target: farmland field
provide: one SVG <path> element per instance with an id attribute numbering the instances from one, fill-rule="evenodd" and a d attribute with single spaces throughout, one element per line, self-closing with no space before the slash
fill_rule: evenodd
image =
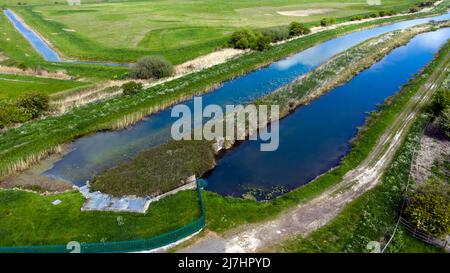
<path id="1" fill-rule="evenodd" d="M 17 6 L 13 8 L 31 25 L 52 42 L 58 50 L 66 56 L 87 59 L 99 59 L 123 62 L 134 61 L 141 56 L 150 54 L 163 55 L 175 63 L 180 63 L 212 51 L 223 46 L 229 34 L 240 28 L 263 28 L 289 24 L 292 21 L 317 22 L 324 17 L 346 18 L 356 14 L 367 14 L 373 11 L 393 9 L 404 10 L 416 3 L 416 0 L 396 0 L 382 1 L 382 5 L 368 5 L 365 0 L 349 1 L 318 1 L 304 0 L 300 1 L 288 0 L 240 1 L 234 0 L 225 2 L 221 1 L 203 0 L 184 1 L 180 0 L 127 2 L 83 3 L 79 6 L 69 6 L 65 4 L 55 4 L 51 1 L 36 0 L 30 3 L 48 4 L 36 6 Z"/>
<path id="2" fill-rule="evenodd" d="M 53 94 L 64 90 L 81 86 L 86 84 L 85 83 L 77 81 L 59 80 L 55 79 L 43 78 L 28 76 L 23 76 L 4 74 L 0 74 L 0 100 L 5 99 L 14 99 L 23 94 L 24 93 L 34 91 L 41 92 L 47 94 Z"/>

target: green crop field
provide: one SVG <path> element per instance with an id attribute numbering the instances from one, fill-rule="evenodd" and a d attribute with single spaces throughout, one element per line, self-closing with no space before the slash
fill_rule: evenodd
<path id="1" fill-rule="evenodd" d="M 390 0 L 382 1 L 382 5 L 368 5 L 365 0 L 348 1 L 276 0 L 265 0 L 261 1 L 241 0 L 220 1 L 214 0 L 183 0 L 87 3 L 83 0 L 81 6 L 69 6 L 65 4 L 49 4 L 49 0 L 33 0 L 25 6 L 14 6 L 13 9 L 24 18 L 27 23 L 37 30 L 55 45 L 64 55 L 85 59 L 108 60 L 122 62 L 132 62 L 141 56 L 150 54 L 163 55 L 175 63 L 180 63 L 206 53 L 223 46 L 230 33 L 239 28 L 262 28 L 289 24 L 291 21 L 316 22 L 325 17 L 347 18 L 356 14 L 365 14 L 375 11 L 393 9 L 398 11 L 407 9 L 419 0 Z M 7 4 L 13 5 L 17 2 L 8 0 Z M 33 6 L 28 4 L 45 4 Z"/>
<path id="2" fill-rule="evenodd" d="M 61 80 L 28 76 L 22 76 L 6 74 L 0 74 L 0 99 L 14 99 L 23 94 L 24 93 L 34 91 L 41 92 L 47 94 L 53 94 L 65 90 L 85 85 L 86 83 L 81 82 L 77 81 Z"/>

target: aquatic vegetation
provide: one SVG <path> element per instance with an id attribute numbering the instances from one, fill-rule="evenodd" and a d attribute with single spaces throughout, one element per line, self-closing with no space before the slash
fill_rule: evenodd
<path id="1" fill-rule="evenodd" d="M 128 195 L 147 196 L 156 196 L 174 189 L 187 183 L 187 178 L 193 175 L 197 177 L 203 174 L 204 170 L 214 167 L 214 151 L 211 142 L 205 141 L 173 141 L 166 144 L 153 148 L 141 153 L 131 160 L 115 167 L 95 177 L 91 184 L 91 189 L 95 191 L 99 191 L 119 196 L 126 194 Z"/>

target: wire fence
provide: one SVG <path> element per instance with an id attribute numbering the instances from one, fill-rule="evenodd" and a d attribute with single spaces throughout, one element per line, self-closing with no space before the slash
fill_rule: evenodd
<path id="1" fill-rule="evenodd" d="M 205 209 L 201 191 L 207 181 L 200 179 L 197 182 L 197 191 L 199 200 L 199 204 L 201 208 L 201 216 L 190 223 L 172 231 L 160 235 L 142 239 L 125 241 L 109 242 L 83 243 L 71 242 L 66 245 L 53 245 L 31 246 L 0 247 L 0 253 L 69 253 L 73 252 L 82 253 L 103 253 L 126 252 L 135 252 L 155 249 L 169 245 L 192 235 L 203 229 L 205 225 Z"/>
<path id="2" fill-rule="evenodd" d="M 411 158 L 411 162 L 410 162 L 408 179 L 406 185 L 403 195 L 403 198 L 401 206 L 398 214 L 398 218 L 396 222 L 395 227 L 392 234 L 387 242 L 381 251 L 383 254 L 387 250 L 395 235 L 401 222 L 401 216 L 403 212 L 404 208 L 406 204 L 406 196 L 408 192 L 411 182 L 412 174 L 412 170 L 415 160 L 416 162 L 418 146 L 416 145 L 414 148 Z M 422 136 L 429 125 L 427 125 L 422 129 L 420 134 L 418 135 Z"/>

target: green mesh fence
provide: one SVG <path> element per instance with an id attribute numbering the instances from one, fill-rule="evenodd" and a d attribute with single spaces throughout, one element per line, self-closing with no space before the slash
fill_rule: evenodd
<path id="1" fill-rule="evenodd" d="M 0 253 L 67 253 L 71 252 L 92 253 L 134 252 L 154 249 L 165 246 L 187 237 L 201 230 L 205 225 L 205 209 L 200 189 L 206 185 L 206 181 L 200 178 L 197 182 L 197 190 L 199 198 L 199 202 L 201 209 L 201 216 L 192 222 L 175 230 L 156 236 L 143 239 L 135 240 L 113 242 L 97 243 L 82 243 L 78 245 L 74 245 L 70 246 L 66 245 L 54 245 L 32 246 L 0 247 Z"/>

